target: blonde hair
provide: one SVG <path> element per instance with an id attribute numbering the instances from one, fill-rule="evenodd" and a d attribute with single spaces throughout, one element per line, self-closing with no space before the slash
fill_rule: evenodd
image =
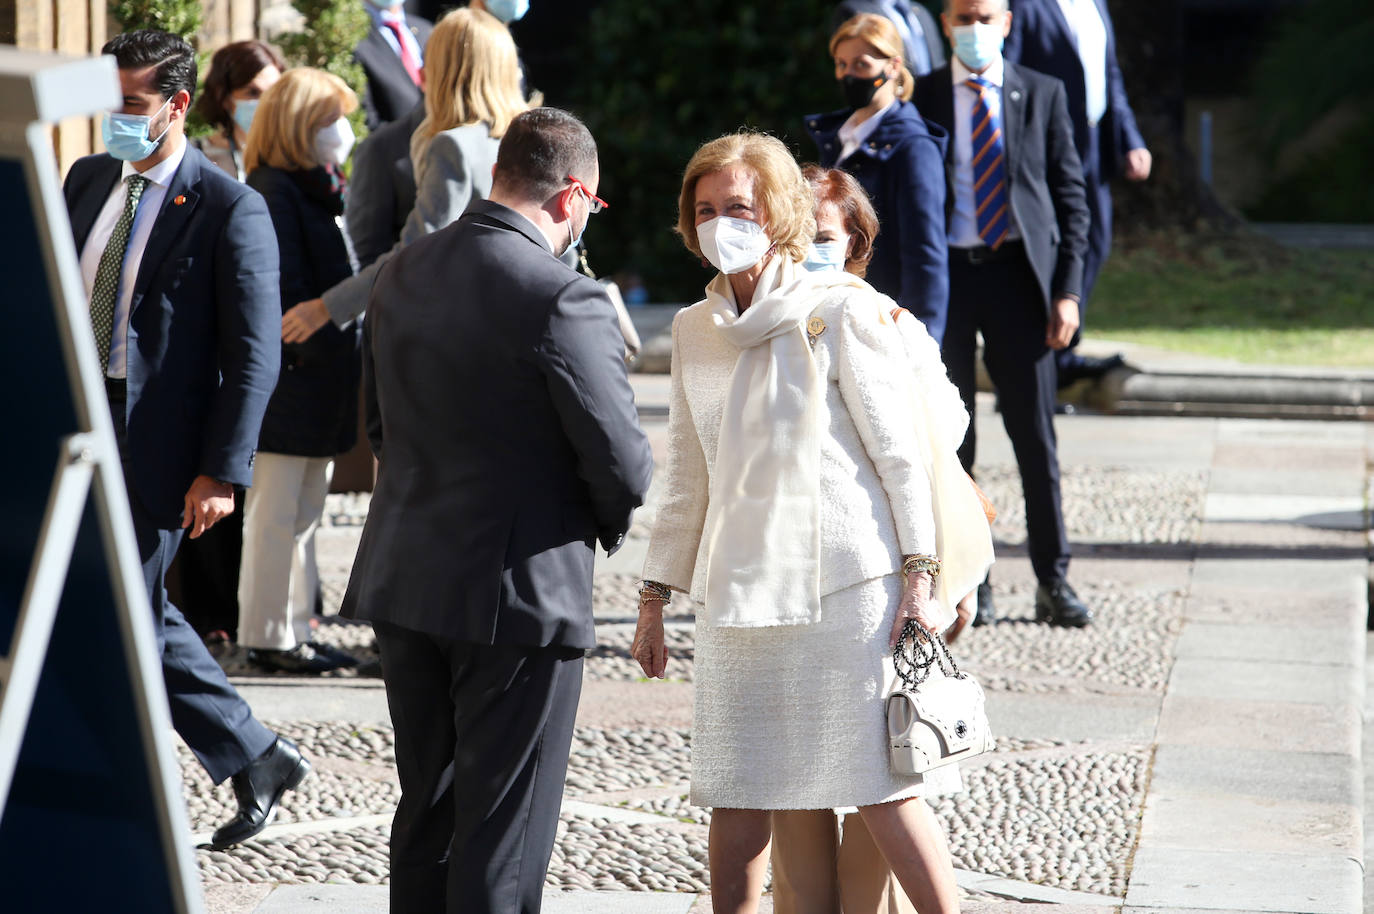
<path id="1" fill-rule="evenodd" d="M 909 100 L 913 92 L 915 79 L 903 60 L 903 44 L 895 26 L 886 16 L 863 12 L 842 23 L 830 39 L 829 52 L 833 58 L 839 44 L 847 40 L 856 39 L 869 43 L 883 58 L 896 58 L 899 62 L 899 71 L 896 81 L 896 95 L 899 100 Z"/>
<path id="2" fill-rule="evenodd" d="M 357 95 L 337 76 L 314 68 L 302 67 L 288 70 L 262 95 L 253 120 L 244 154 L 244 169 L 247 174 L 264 165 L 286 170 L 307 170 L 320 164 L 315 153 L 315 135 L 321 129 L 358 108 Z"/>
<path id="3" fill-rule="evenodd" d="M 507 27 L 498 19 L 485 11 L 462 7 L 446 13 L 435 26 L 426 45 L 424 66 L 426 116 L 412 136 L 411 157 L 418 167 L 431 140 L 438 132 L 485 121 L 493 138 L 502 138 L 513 118 L 530 108 L 521 91 L 521 77 L 517 49 Z"/>
<path id="4" fill-rule="evenodd" d="M 815 234 L 814 197 L 795 160 L 781 141 L 763 133 L 743 131 L 710 141 L 699 148 L 688 163 L 683 178 L 676 229 L 688 250 L 698 257 L 702 255 L 697 239 L 695 221 L 695 189 L 701 178 L 738 163 L 752 172 L 756 209 L 760 211 L 761 221 L 776 248 L 794 261 L 802 261 Z"/>

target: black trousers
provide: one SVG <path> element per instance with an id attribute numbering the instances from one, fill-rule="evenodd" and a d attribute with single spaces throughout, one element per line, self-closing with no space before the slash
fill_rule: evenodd
<path id="1" fill-rule="evenodd" d="M 554 842 L 582 678 L 583 650 L 554 647 L 491 646 L 445 639 L 378 621 L 375 628 L 395 735 L 397 767 L 402 791 L 391 834 L 391 910 L 398 912 L 442 912 L 470 914 L 537 914 Z"/>
<path id="2" fill-rule="evenodd" d="M 229 681 L 198 634 L 168 597 L 163 580 L 183 537 L 183 530 L 161 528 L 146 512 L 131 489 L 129 501 L 146 589 L 152 608 L 155 634 L 174 728 L 179 733 L 216 784 L 233 775 L 267 750 L 275 740 L 275 734 L 260 723 Z M 125 402 L 112 399 L 112 415 L 119 450 L 125 465 L 126 488 L 128 484 Z"/>
<path id="3" fill-rule="evenodd" d="M 1066 575 L 1071 554 L 1062 516 L 1057 440 L 1053 422 L 1058 377 L 1052 350 L 1045 345 L 1046 321 L 1041 290 L 1019 244 L 998 259 L 973 265 L 955 249 L 950 251 L 950 309 L 942 353 L 951 380 L 958 389 L 972 420 L 958 456 L 971 474 L 976 454 L 975 395 L 976 332 L 983 333 L 984 363 L 997 390 L 1003 423 L 1014 450 L 1023 486 L 1028 532 L 1028 550 L 1036 578 L 1044 583 Z"/>

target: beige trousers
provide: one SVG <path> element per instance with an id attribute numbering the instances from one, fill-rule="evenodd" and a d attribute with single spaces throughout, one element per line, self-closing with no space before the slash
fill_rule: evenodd
<path id="1" fill-rule="evenodd" d="M 333 460 L 257 452 L 254 470 L 254 482 L 245 495 L 243 545 L 238 596 L 240 609 L 238 643 L 244 647 L 285 651 L 310 640 L 310 623 L 318 581 L 314 536 L 320 521 L 333 472 Z"/>
<path id="2" fill-rule="evenodd" d="M 918 914 L 901 887 L 857 812 L 839 818 L 829 810 L 774 812 L 772 850 L 774 914 Z"/>

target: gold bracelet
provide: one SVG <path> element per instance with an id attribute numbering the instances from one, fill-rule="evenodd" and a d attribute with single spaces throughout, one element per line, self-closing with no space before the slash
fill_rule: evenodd
<path id="1" fill-rule="evenodd" d="M 655 600 L 660 600 L 665 603 L 671 602 L 671 590 L 668 586 L 656 581 L 644 580 L 641 584 L 639 592 L 639 596 L 642 601 L 646 599 Z"/>
<path id="2" fill-rule="evenodd" d="M 903 563 L 903 574 L 908 575 L 927 571 L 933 579 L 939 576 L 941 566 L 940 560 L 934 556 L 926 555 L 912 555 L 905 557 Z"/>

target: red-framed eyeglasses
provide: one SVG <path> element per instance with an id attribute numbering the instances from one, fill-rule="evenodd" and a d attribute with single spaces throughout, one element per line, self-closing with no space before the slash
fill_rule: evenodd
<path id="1" fill-rule="evenodd" d="M 608 204 L 603 200 L 590 192 L 583 182 L 569 174 L 566 178 L 585 195 L 589 201 L 589 213 L 596 214 L 608 207 Z"/>

